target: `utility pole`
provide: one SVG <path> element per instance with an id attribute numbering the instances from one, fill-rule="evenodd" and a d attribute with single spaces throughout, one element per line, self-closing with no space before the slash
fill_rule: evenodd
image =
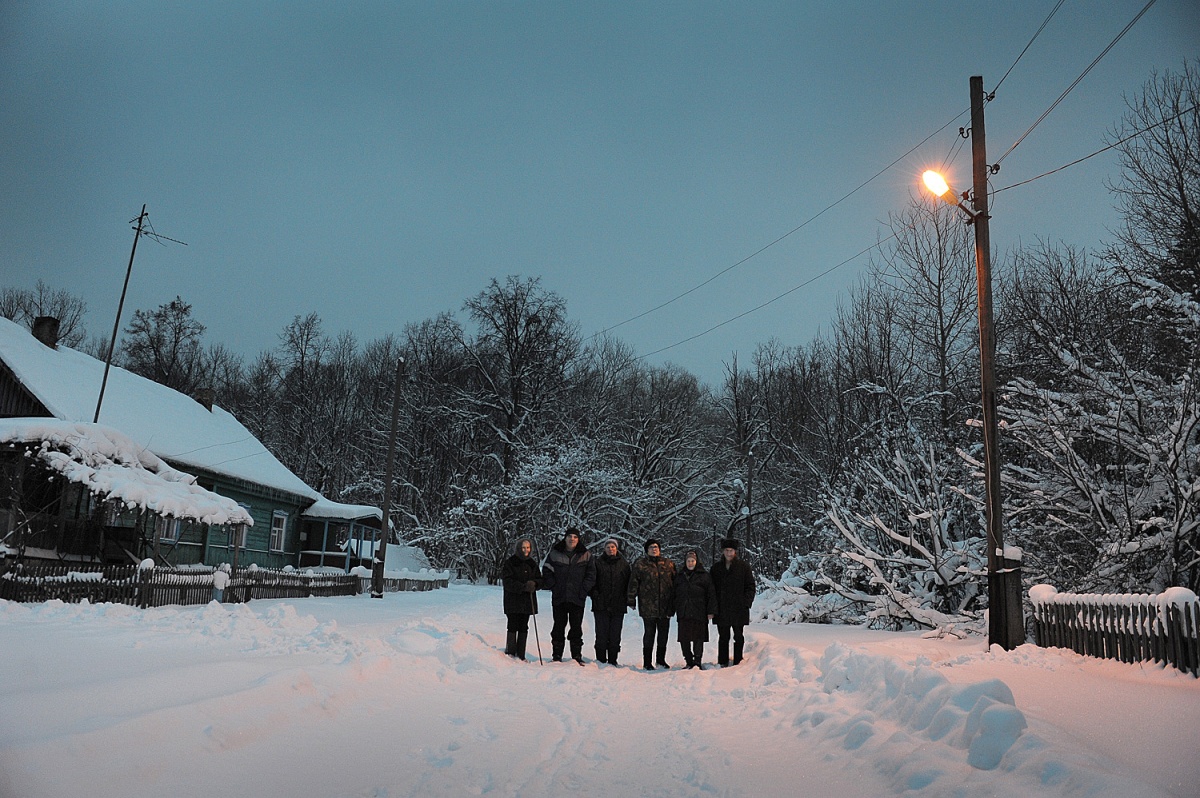
<path id="1" fill-rule="evenodd" d="M 115 345 L 135 255 L 139 239 L 144 235 L 153 238 L 161 244 L 164 240 L 187 246 L 185 242 L 162 235 L 156 233 L 149 222 L 145 204 L 143 204 L 141 213 L 129 223 L 136 222 L 135 235 L 129 260 L 105 363 L 105 367 L 95 412 L 92 423 L 98 423 L 112 361 L 115 350 Z"/>
<path id="2" fill-rule="evenodd" d="M 752 537 L 752 513 L 754 461 L 754 454 L 752 446 L 747 451 L 747 476 L 746 499 L 746 544 L 750 546 Z"/>
<path id="3" fill-rule="evenodd" d="M 405 361 L 403 357 L 398 358 L 394 384 L 391 419 L 386 460 L 382 505 L 381 540 L 376 549 L 373 561 L 371 598 L 383 599 L 384 593 L 384 571 L 386 556 L 386 549 L 390 536 L 390 525 L 389 521 L 395 444 L 398 422 L 400 394 L 405 368 Z"/>
<path id="4" fill-rule="evenodd" d="M 984 113 L 985 99 L 982 76 L 971 76 L 970 81 L 972 154 L 973 158 L 973 193 L 981 367 L 981 395 L 985 468 L 989 618 L 989 642 L 1010 650 L 1024 642 L 1019 561 L 1010 561 L 1005 557 L 997 414 L 996 409 L 995 360 L 996 345 L 993 317 L 987 181 L 990 171 L 986 156 Z"/>
<path id="5" fill-rule="evenodd" d="M 136 219 L 137 226 L 122 290 L 111 339 L 106 359 L 101 386 L 94 416 L 93 423 L 98 423 L 100 413 L 115 347 L 116 338 L 119 330 L 119 326 L 138 242 L 142 235 L 144 225 L 147 217 L 146 206 L 144 203 L 141 212 Z"/>

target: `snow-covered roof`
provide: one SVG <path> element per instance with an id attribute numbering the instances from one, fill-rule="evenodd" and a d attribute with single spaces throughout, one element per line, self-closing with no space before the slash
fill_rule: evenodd
<path id="1" fill-rule="evenodd" d="M 215 405 L 211 412 L 191 397 L 115 366 L 110 371 L 99 422 L 116 428 L 156 455 L 182 468 L 195 467 L 315 500 L 321 496 L 289 470 L 228 412 Z M 53 349 L 42 344 L 26 328 L 0 317 L 0 357 L 19 380 L 55 418 L 73 422 L 92 422 L 104 370 L 104 362 L 64 346 Z"/>
<path id="2" fill-rule="evenodd" d="M 200 487 L 193 476 L 177 471 L 119 431 L 107 426 L 42 418 L 38 419 L 22 418 L 18 419 L 0 419 L 0 444 L 17 443 L 33 444 L 39 461 L 71 482 L 81 484 L 92 492 L 121 503 L 128 509 L 144 509 L 162 515 L 214 524 L 253 524 L 248 512 L 233 500 Z"/>
<path id="3" fill-rule="evenodd" d="M 302 513 L 303 517 L 313 519 L 344 520 L 348 521 L 372 518 L 382 521 L 382 512 L 380 508 L 367 505 L 347 504 L 339 503 L 322 497 Z"/>

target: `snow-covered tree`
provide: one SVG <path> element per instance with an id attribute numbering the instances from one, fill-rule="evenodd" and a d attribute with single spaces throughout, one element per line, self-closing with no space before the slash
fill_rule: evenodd
<path id="1" fill-rule="evenodd" d="M 943 442 L 943 435 L 926 435 L 913 420 L 923 414 L 922 403 L 938 407 L 938 396 L 897 400 L 894 408 L 848 463 L 837 483 L 826 486 L 824 498 L 827 525 L 839 536 L 834 552 L 840 562 L 826 565 L 816 581 L 860 606 L 866 619 L 881 625 L 935 628 L 973 623 L 979 618 L 985 567 L 982 520 L 976 503 L 960 487 L 974 482 L 969 466 Z"/>
<path id="2" fill-rule="evenodd" d="M 1130 313 L 1161 330 L 1169 330 L 1177 369 L 1164 370 L 1153 362 L 1137 362 L 1109 340 L 1089 352 L 1077 343 L 1049 346 L 1060 366 L 1053 380 L 1040 383 L 1020 377 L 1006 387 L 1003 415 L 1009 419 L 1007 433 L 1027 455 L 1007 469 L 1008 506 L 1016 541 L 1026 549 L 1026 563 L 1038 576 L 1065 590 L 1111 592 L 1157 592 L 1172 586 L 1200 589 L 1200 342 L 1200 303 L 1160 283 L 1142 277 L 1121 290 L 1130 302 Z"/>

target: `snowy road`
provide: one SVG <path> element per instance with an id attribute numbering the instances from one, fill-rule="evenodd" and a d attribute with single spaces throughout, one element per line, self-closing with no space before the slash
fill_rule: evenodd
<path id="1" fill-rule="evenodd" d="M 835 627 L 752 625 L 747 661 L 737 668 L 646 673 L 628 666 L 517 663 L 502 655 L 503 625 L 497 588 L 454 586 L 450 590 L 369 598 L 319 599 L 140 611 L 122 606 L 0 606 L 0 798 L 88 796 L 336 796 L 340 798 L 483 795 L 514 796 L 603 795 L 689 796 L 1068 795 L 1127 796 L 1190 795 L 1200 776 L 1186 740 L 1200 711 L 1200 688 L 1192 678 L 1024 647 L 1010 654 L 988 654 L 979 641 L 945 641 Z M 1056 712 L 1087 704 L 1089 691 L 1105 688 L 1132 697 L 1116 709 L 1132 721 L 1124 744 L 1088 729 L 1086 719 L 1056 720 Z M 640 621 L 627 620 L 622 660 L 633 663 L 640 647 Z M 548 650 L 548 611 L 539 618 L 543 649 Z"/>

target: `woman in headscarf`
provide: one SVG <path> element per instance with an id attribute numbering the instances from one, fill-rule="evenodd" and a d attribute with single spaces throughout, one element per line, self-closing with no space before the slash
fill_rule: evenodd
<path id="1" fill-rule="evenodd" d="M 505 653 L 520 660 L 525 661 L 528 626 L 530 616 L 537 613 L 536 593 L 542 582 L 539 568 L 532 556 L 532 542 L 526 538 L 518 541 L 513 554 L 505 560 L 501 572 L 503 591 L 503 608 L 507 618 L 507 636 Z"/>
<path id="2" fill-rule="evenodd" d="M 711 579 L 701 563 L 697 551 L 689 550 L 684 557 L 684 567 L 676 573 L 674 581 L 674 602 L 678 625 L 677 637 L 688 668 L 702 668 L 703 645 L 708 639 L 708 624 L 713 620 L 717 604 L 716 596 Z"/>

